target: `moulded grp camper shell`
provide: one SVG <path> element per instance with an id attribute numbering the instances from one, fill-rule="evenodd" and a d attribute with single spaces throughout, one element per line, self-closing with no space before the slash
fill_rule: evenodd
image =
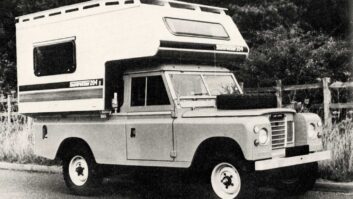
<path id="1" fill-rule="evenodd" d="M 109 0 L 97 0 L 68 6 L 27 15 L 16 18 L 17 50 L 19 105 L 19 112 L 26 114 L 57 112 L 102 111 L 106 109 L 106 96 L 111 96 L 106 94 L 106 63 L 116 60 L 127 60 L 141 58 L 148 58 L 162 59 L 167 57 L 171 60 L 176 59 L 183 59 L 187 60 L 211 58 L 218 61 L 241 60 L 247 57 L 249 50 L 247 45 L 231 18 L 224 13 L 226 9 L 174 1 L 155 1 L 121 0 L 117 1 Z"/>

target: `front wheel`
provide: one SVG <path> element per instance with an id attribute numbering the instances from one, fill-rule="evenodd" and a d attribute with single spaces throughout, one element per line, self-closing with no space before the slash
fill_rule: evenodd
<path id="1" fill-rule="evenodd" d="M 215 161 L 212 165 L 211 170 L 208 175 L 210 176 L 206 187 L 209 187 L 208 194 L 207 198 L 237 199 L 250 198 L 248 199 L 255 198 L 258 189 L 256 181 L 255 172 L 251 170 L 248 164 L 243 160 L 239 158 L 226 158 L 220 161 Z"/>
<path id="2" fill-rule="evenodd" d="M 71 151 L 63 161 L 63 172 L 65 183 L 72 193 L 79 195 L 92 195 L 96 190 L 101 183 L 103 178 L 101 176 L 98 172 L 97 164 L 95 162 L 93 157 L 89 151 L 84 149 L 79 150 Z"/>

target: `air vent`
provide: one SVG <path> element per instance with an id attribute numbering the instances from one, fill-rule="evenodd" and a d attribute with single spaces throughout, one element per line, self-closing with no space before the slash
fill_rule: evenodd
<path id="1" fill-rule="evenodd" d="M 221 11 L 218 9 L 211 8 L 207 7 L 200 7 L 201 11 L 206 12 L 214 13 L 217 14 L 221 14 Z"/>
<path id="2" fill-rule="evenodd" d="M 98 7 L 101 5 L 99 4 L 91 4 L 93 5 L 88 5 L 83 7 L 83 9 L 89 9 L 93 8 Z"/>
<path id="3" fill-rule="evenodd" d="M 126 4 L 134 4 L 134 0 L 126 0 L 125 3 Z"/>
<path id="4" fill-rule="evenodd" d="M 110 2 L 106 2 L 105 5 L 108 6 L 119 5 L 119 1 L 114 1 Z"/>
<path id="5" fill-rule="evenodd" d="M 74 9 L 69 9 L 64 12 L 69 13 L 79 11 L 79 9 L 77 8 L 72 8 Z"/>
<path id="6" fill-rule="evenodd" d="M 60 15 L 62 13 L 60 12 L 56 12 L 54 13 L 50 13 L 49 16 L 53 16 Z"/>
<path id="7" fill-rule="evenodd" d="M 33 18 L 35 20 L 40 19 L 46 17 L 43 15 L 39 15 L 41 16 L 37 16 Z"/>
<path id="8" fill-rule="evenodd" d="M 141 0 L 141 3 L 146 4 L 155 5 L 164 6 L 165 4 L 165 2 L 158 0 Z"/>
<path id="9" fill-rule="evenodd" d="M 174 8 L 185 9 L 191 10 L 195 10 L 195 7 L 191 5 L 186 4 L 182 4 L 173 2 L 169 2 L 170 6 Z"/>

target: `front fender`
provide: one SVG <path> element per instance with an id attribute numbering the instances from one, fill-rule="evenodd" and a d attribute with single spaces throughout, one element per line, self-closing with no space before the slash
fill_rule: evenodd
<path id="1" fill-rule="evenodd" d="M 309 149 L 311 152 L 314 151 L 319 151 L 323 149 L 322 139 L 317 136 L 313 138 L 312 139 L 308 137 L 308 128 L 310 124 L 311 124 L 315 125 L 317 134 L 321 134 L 322 136 L 323 131 L 322 126 L 318 124 L 321 123 L 322 125 L 321 119 L 317 114 L 309 113 L 299 113 L 294 116 L 295 127 L 295 145 L 298 146 L 305 145 L 309 145 Z"/>
<path id="2" fill-rule="evenodd" d="M 254 142 L 257 136 L 253 131 L 255 125 L 257 125 L 269 127 L 269 122 L 268 117 L 262 116 L 257 116 L 255 117 L 231 117 L 187 118 L 178 118 L 174 123 L 174 129 L 176 141 L 176 146 L 178 154 L 176 161 L 191 161 L 197 149 L 205 140 L 216 137 L 223 138 L 229 138 L 235 141 L 239 146 L 246 160 L 251 160 L 262 159 L 271 157 L 271 146 L 270 144 L 263 146 L 255 146 Z"/>

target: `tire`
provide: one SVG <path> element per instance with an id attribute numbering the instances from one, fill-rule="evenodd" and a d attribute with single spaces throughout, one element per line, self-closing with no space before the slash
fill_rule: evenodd
<path id="1" fill-rule="evenodd" d="M 312 189 L 316 181 L 318 174 L 318 163 L 316 162 L 299 166 L 286 169 L 281 172 L 280 173 L 279 180 L 276 180 L 275 186 L 279 191 L 283 192 L 288 195 L 300 195 Z"/>
<path id="2" fill-rule="evenodd" d="M 249 166 L 246 161 L 239 158 L 223 158 L 216 161 L 212 161 L 209 168 L 205 173 L 208 177 L 207 176 L 208 180 L 201 184 L 206 190 L 204 190 L 197 192 L 203 194 L 202 198 L 227 199 L 245 199 L 243 198 L 250 199 L 255 198 L 258 188 L 256 181 L 255 173 Z M 203 176 L 199 177 L 204 180 Z"/>
<path id="3" fill-rule="evenodd" d="M 66 185 L 73 194 L 78 195 L 92 195 L 96 194 L 100 185 L 102 184 L 103 178 L 99 171 L 98 166 L 95 162 L 94 158 L 89 149 L 85 147 L 81 148 L 77 148 L 72 150 L 68 152 L 66 156 L 63 160 L 63 174 Z"/>

